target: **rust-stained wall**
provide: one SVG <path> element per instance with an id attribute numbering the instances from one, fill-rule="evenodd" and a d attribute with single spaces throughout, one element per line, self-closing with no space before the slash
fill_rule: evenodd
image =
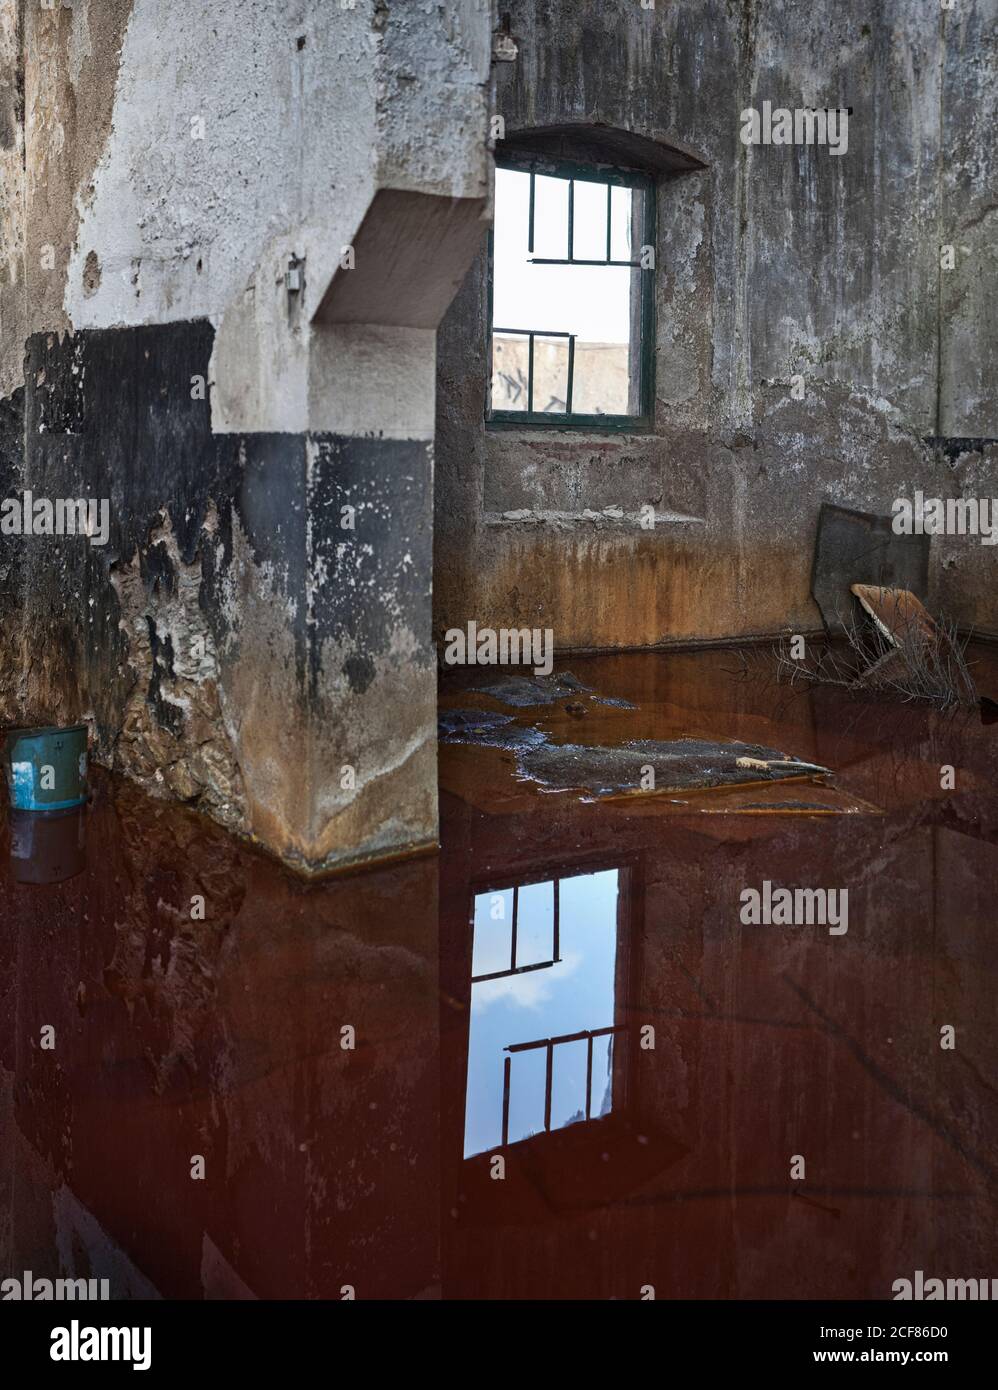
<path id="1" fill-rule="evenodd" d="M 991 135 L 998 82 L 998 4 L 971 0 L 950 12 L 912 0 L 848 1 L 820 14 L 795 0 L 687 3 L 528 4 L 513 0 L 507 9 L 519 57 L 497 67 L 497 107 L 507 130 L 596 121 L 697 151 L 708 167 L 659 182 L 655 425 L 650 436 L 484 428 L 488 368 L 486 254 L 480 253 L 441 330 L 439 351 L 434 626 L 436 640 L 451 626 L 550 626 L 561 648 L 633 646 L 817 628 L 820 621 L 808 584 L 819 505 L 825 500 L 887 515 L 897 496 L 987 497 L 998 495 L 998 447 L 935 450 L 925 439 L 998 437 L 998 352 L 994 207 L 998 174 Z M 930 604 L 967 627 L 998 634 L 992 548 L 975 537 L 934 538 Z M 741 144 L 740 110 L 767 100 L 775 106 L 851 106 L 848 152 Z M 660 514 L 653 533 L 638 524 L 645 503 Z M 955 269 L 941 270 L 940 246 L 956 247 Z M 790 396 L 793 375 L 805 377 L 804 400 Z"/>

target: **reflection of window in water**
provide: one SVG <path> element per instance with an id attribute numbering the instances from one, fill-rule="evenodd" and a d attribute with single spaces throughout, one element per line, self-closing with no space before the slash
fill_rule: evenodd
<path id="1" fill-rule="evenodd" d="M 513 1143 L 535 1134 L 608 1114 L 613 1104 L 613 1045 L 619 870 L 609 870 L 482 893 L 475 896 L 471 1010 L 464 1157 L 497 1147 L 505 1141 Z"/>

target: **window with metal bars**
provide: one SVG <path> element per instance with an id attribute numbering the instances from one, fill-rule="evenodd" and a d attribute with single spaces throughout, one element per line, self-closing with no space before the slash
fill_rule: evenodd
<path id="1" fill-rule="evenodd" d="M 542 959 L 524 962 L 520 958 L 520 909 L 521 889 L 516 885 L 511 890 L 512 906 L 509 935 L 509 964 L 486 972 L 472 975 L 472 984 L 485 981 L 502 979 L 519 974 L 548 968 L 561 962 L 560 943 L 560 903 L 559 880 L 551 880 L 552 891 L 550 932 L 551 954 Z M 530 885 L 528 892 L 535 894 L 536 885 Z"/>
<path id="2" fill-rule="evenodd" d="M 593 166 L 509 159 L 497 162 L 494 229 L 490 238 L 489 290 L 491 347 L 488 423 L 497 425 L 640 429 L 651 426 L 654 365 L 654 180 L 640 173 Z"/>
<path id="3" fill-rule="evenodd" d="M 625 1026 L 617 1021 L 618 936 L 628 895 L 622 888 L 622 871 L 617 866 L 563 877 L 558 875 L 473 894 L 471 996 L 464 1148 L 465 1157 L 584 1121 L 603 1119 L 622 1103 L 624 1052 L 615 1045 Z"/>
<path id="4" fill-rule="evenodd" d="M 612 1048 L 615 1035 L 623 1033 L 626 1027 L 622 1024 L 508 1045 L 505 1049 L 503 1083 L 501 1143 L 504 1147 L 510 1143 L 510 1117 L 513 1057 L 518 1054 L 544 1052 L 543 1133 L 568 1124 L 600 1118 L 608 1112 L 611 1096 L 608 1078 L 612 1069 Z M 555 1050 L 560 1047 L 566 1050 L 578 1044 L 585 1052 L 584 1103 L 571 1118 L 551 1119 L 555 1100 Z M 599 1044 L 602 1043 L 603 1076 L 594 1071 L 594 1061 Z"/>

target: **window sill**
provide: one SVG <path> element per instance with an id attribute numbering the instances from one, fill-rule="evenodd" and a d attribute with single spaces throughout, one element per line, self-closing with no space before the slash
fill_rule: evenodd
<path id="1" fill-rule="evenodd" d="M 525 509 L 484 513 L 483 522 L 487 527 L 521 529 L 546 528 L 552 530 L 566 530 L 587 529 L 625 533 L 644 531 L 650 534 L 664 526 L 706 525 L 704 518 L 671 511 L 656 511 L 654 528 L 650 527 L 640 511 L 624 512 L 621 508 L 609 507 L 599 511 L 588 509 L 578 512 Z"/>
<path id="2" fill-rule="evenodd" d="M 485 418 L 486 432 L 513 432 L 534 436 L 565 434 L 572 435 L 587 434 L 595 438 L 612 438 L 624 435 L 647 435 L 653 433 L 653 423 L 644 417 L 620 417 L 598 416 L 582 417 L 563 422 L 555 422 L 548 416 L 513 416 Z"/>

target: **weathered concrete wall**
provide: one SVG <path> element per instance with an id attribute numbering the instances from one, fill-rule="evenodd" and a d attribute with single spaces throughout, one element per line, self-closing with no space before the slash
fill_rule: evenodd
<path id="1" fill-rule="evenodd" d="M 26 451 L 17 482 L 38 496 L 94 496 L 110 484 L 111 533 L 106 547 L 91 547 L 80 537 L 35 537 L 4 544 L 11 603 L 26 619 L 6 632 L 6 706 L 33 720 L 91 720 L 99 757 L 159 792 L 192 802 L 303 867 L 356 853 L 390 852 L 434 822 L 433 663 L 428 643 L 431 515 L 429 445 L 315 435 L 212 434 L 206 401 L 192 400 L 186 386 L 191 366 L 207 371 L 213 332 L 205 323 L 143 328 L 123 335 L 107 329 L 29 340 Z M 392 685 L 399 703 L 388 722 L 379 706 Z M 345 507 L 357 514 L 353 531 L 338 526 Z M 343 766 L 355 768 L 354 786 L 344 786 Z"/>
<path id="2" fill-rule="evenodd" d="M 430 845 L 436 840 L 434 677 L 430 608 L 435 330 L 481 239 L 487 214 L 491 0 L 415 6 L 396 0 L 242 0 L 218 7 L 203 0 L 56 0 L 52 8 L 0 0 L 0 468 L 8 497 L 90 497 L 110 500 L 110 542 L 101 548 L 80 537 L 3 537 L 0 690 L 5 721 L 91 720 L 97 755 L 156 793 L 185 799 L 309 871 Z M 396 198 L 406 199 L 405 223 L 392 221 Z M 300 276 L 293 290 L 284 278 L 292 260 Z"/>
<path id="3" fill-rule="evenodd" d="M 623 437 L 550 430 L 488 431 L 484 424 L 488 346 L 486 253 L 480 253 L 440 332 L 434 635 L 473 619 L 488 626 L 551 626 L 561 648 L 641 645 L 818 628 L 809 579 L 819 505 L 825 500 L 886 514 L 900 495 L 993 497 L 998 449 L 937 452 L 924 441 L 933 436 L 998 436 L 998 315 L 994 312 L 996 163 L 991 137 L 998 61 L 998 3 L 967 0 L 950 13 L 917 0 L 849 0 L 819 14 L 799 0 L 640 4 L 629 0 L 586 6 L 511 2 L 508 9 L 519 57 L 497 68 L 497 107 L 507 130 L 597 121 L 699 152 L 707 168 L 660 181 L 658 197 L 656 396 L 654 432 Z M 992 549 L 973 537 L 934 538 L 930 603 L 969 627 L 998 634 Z M 796 146 L 744 146 L 739 112 L 768 100 L 775 106 L 852 107 L 847 154 Z M 660 518 L 652 533 L 638 527 L 640 506 L 654 503 Z M 941 269 L 940 246 L 956 247 L 955 270 Z M 795 373 L 805 377 L 804 400 L 790 396 Z M 623 518 L 583 516 L 609 507 L 623 510 Z"/>
<path id="4" fill-rule="evenodd" d="M 24 80 L 18 0 L 0 0 L 0 397 L 6 401 L 21 383 L 20 365 L 15 346 L 25 338 L 24 259 Z M 5 458 L 10 458 L 5 440 Z"/>

